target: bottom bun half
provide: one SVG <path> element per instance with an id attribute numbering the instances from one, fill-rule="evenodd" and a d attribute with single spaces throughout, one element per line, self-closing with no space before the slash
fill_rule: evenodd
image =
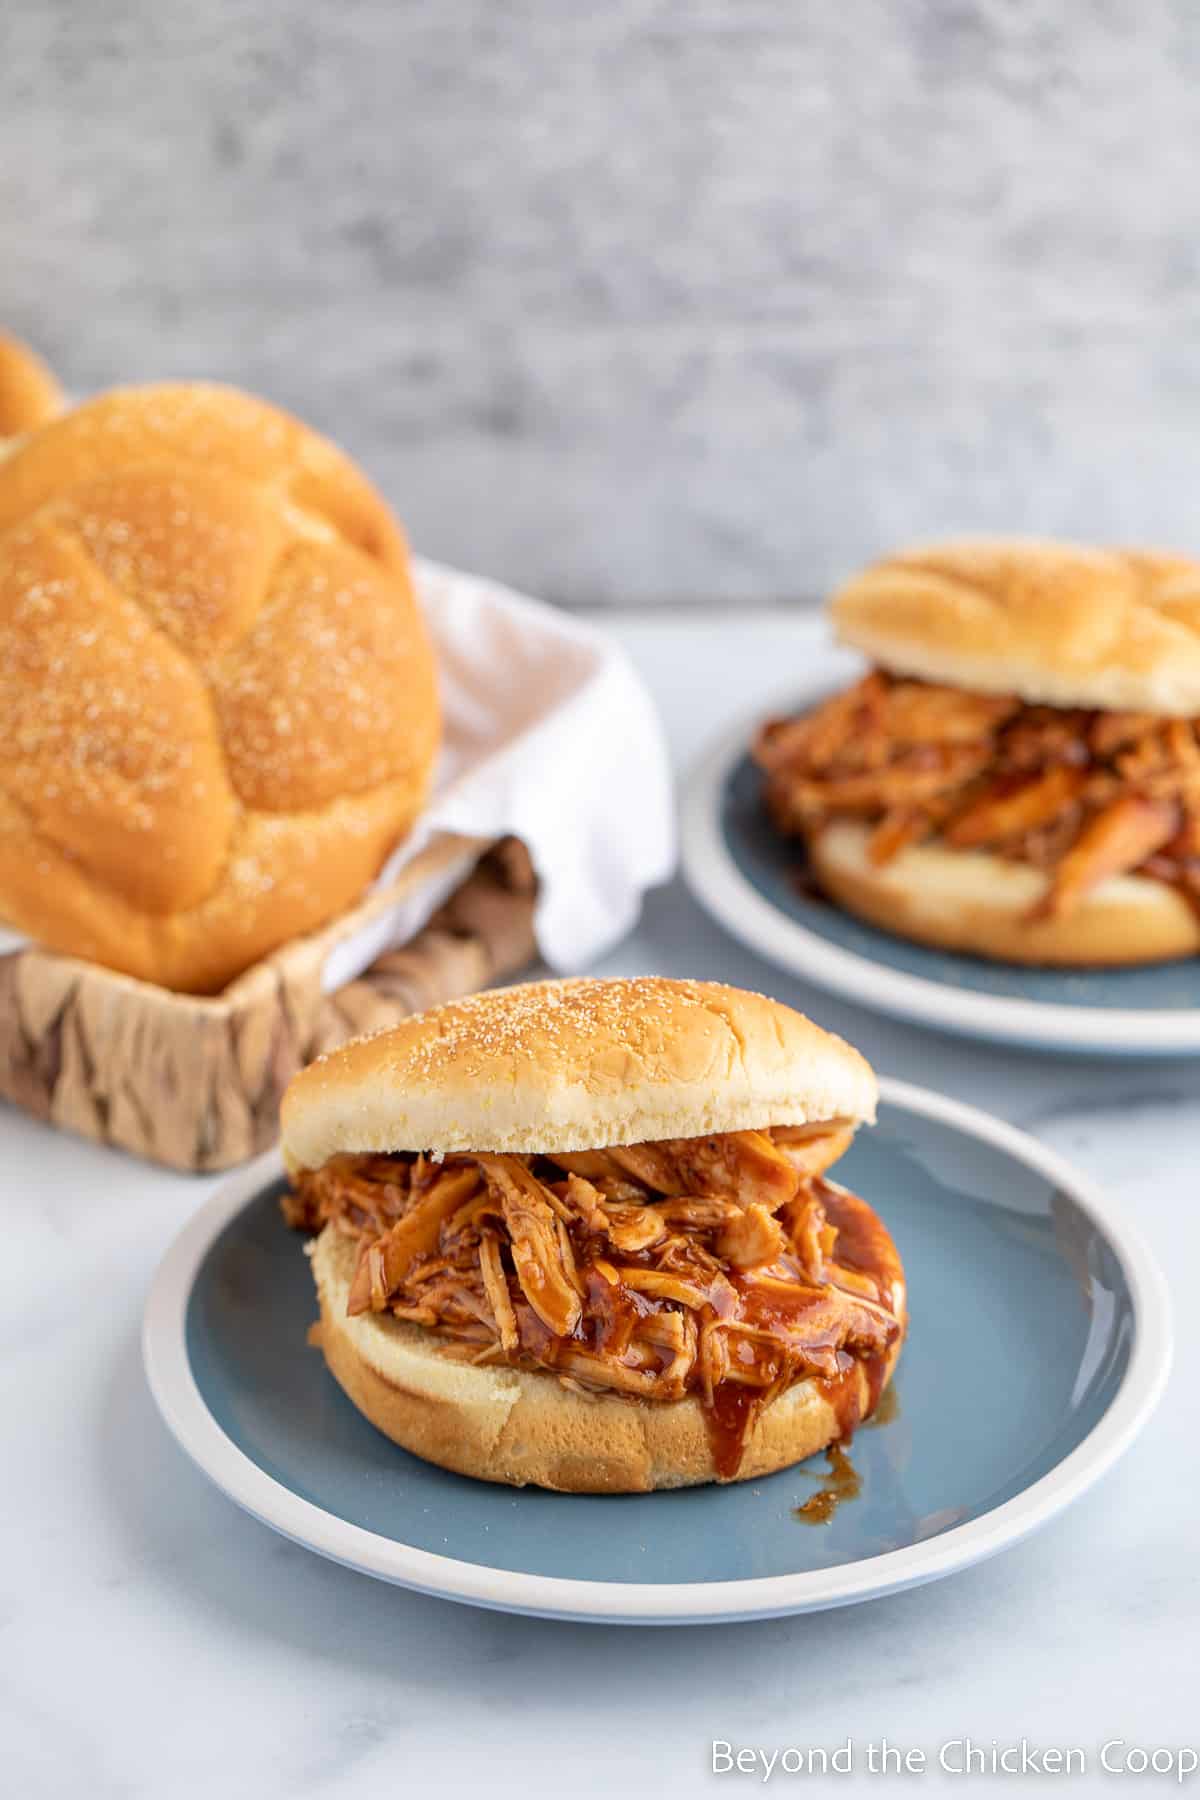
<path id="1" fill-rule="evenodd" d="M 389 1438 L 412 1453 L 454 1472 L 488 1481 L 580 1493 L 644 1492 L 717 1481 L 703 1407 L 697 1399 L 663 1403 L 570 1390 L 551 1374 L 500 1367 L 479 1367 L 447 1356 L 434 1333 L 379 1313 L 347 1316 L 346 1304 L 357 1255 L 355 1240 L 329 1226 L 312 1247 L 312 1264 L 320 1305 L 320 1345 L 330 1371 L 358 1410 Z M 839 1416 L 817 1380 L 795 1383 L 761 1412 L 750 1433 L 736 1480 L 758 1479 L 825 1449 L 841 1432 Z M 870 1403 L 866 1372 L 858 1368 L 859 1408 L 865 1418 Z M 885 1385 L 900 1349 L 889 1355 Z"/>
<path id="2" fill-rule="evenodd" d="M 1186 957 L 1200 952 L 1200 916 L 1183 895 L 1160 881 L 1134 875 L 1114 877 L 1102 883 L 1063 918 L 1030 919 L 1029 914 L 1046 892 L 1048 878 L 1041 870 L 983 852 L 927 845 L 908 847 L 883 866 L 873 865 L 868 855 L 869 827 L 841 820 L 814 834 L 807 847 L 811 868 L 822 889 L 843 908 L 892 933 L 939 948 L 1029 965 L 1086 967 L 1133 965 Z"/>

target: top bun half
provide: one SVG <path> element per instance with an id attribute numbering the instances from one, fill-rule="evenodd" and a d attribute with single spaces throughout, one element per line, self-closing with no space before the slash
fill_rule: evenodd
<path id="1" fill-rule="evenodd" d="M 836 1119 L 873 1120 L 877 1095 L 875 1073 L 856 1050 L 781 1003 L 716 983 L 645 978 L 622 980 L 579 979 L 525 984 L 446 1004 L 326 1055 L 293 1079 L 282 1104 L 282 1145 L 290 1168 L 317 1168 L 335 1154 L 391 1151 L 550 1153 Z"/>
<path id="2" fill-rule="evenodd" d="M 355 463 L 304 424 L 255 397 L 208 383 L 115 389 L 25 434 L 0 463 L 0 920 L 50 951 L 89 960 L 172 990 L 213 994 L 287 941 L 321 927 L 357 902 L 424 806 L 440 736 L 437 670 L 399 525 Z"/>
<path id="3" fill-rule="evenodd" d="M 832 599 L 832 617 L 838 637 L 893 672 L 982 692 L 1015 692 L 1024 702 L 1188 716 L 1200 714 L 1200 564 L 1177 555 L 1121 550 L 1108 551 L 1042 541 L 977 539 L 920 546 L 879 562 L 851 580 Z"/>

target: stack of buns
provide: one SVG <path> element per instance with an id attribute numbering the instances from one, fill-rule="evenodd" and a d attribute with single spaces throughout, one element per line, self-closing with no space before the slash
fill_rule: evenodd
<path id="1" fill-rule="evenodd" d="M 342 451 L 287 414 L 246 394 L 214 385 L 152 386 L 115 391 L 60 415 L 26 385 L 24 434 L 0 460 L 0 923 L 43 945 L 182 992 L 214 993 L 268 952 L 344 912 L 370 883 L 424 804 L 440 733 L 434 654 L 415 598 L 405 538 L 379 495 Z M 0 399 L 21 424 L 21 399 L 0 366 Z"/>

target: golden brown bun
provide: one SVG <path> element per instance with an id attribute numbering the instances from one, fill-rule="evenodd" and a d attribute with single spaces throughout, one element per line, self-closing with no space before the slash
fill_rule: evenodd
<path id="1" fill-rule="evenodd" d="M 0 439 L 15 437 L 42 425 L 63 411 L 65 400 L 59 384 L 45 363 L 24 343 L 0 331 Z"/>
<path id="2" fill-rule="evenodd" d="M 1004 961 L 1047 966 L 1112 966 L 1147 963 L 1200 953 L 1200 916 L 1176 890 L 1146 877 L 1124 876 L 1107 879 L 1065 917 L 1031 920 L 1028 912 L 1046 892 L 1047 875 L 1031 867 L 983 852 L 955 850 L 934 844 L 907 848 L 881 868 L 867 858 L 868 828 L 857 822 L 837 821 L 815 834 L 809 844 L 810 865 L 822 888 L 846 910 L 898 935 L 946 950 L 965 951 Z"/>
<path id="3" fill-rule="evenodd" d="M 328 1367 L 355 1406 L 387 1437 L 424 1459 L 461 1474 L 516 1486 L 531 1484 L 567 1492 L 640 1492 L 718 1480 L 700 1401 L 657 1403 L 613 1395 L 586 1395 L 566 1388 L 551 1374 L 500 1367 L 482 1368 L 448 1356 L 434 1333 L 379 1313 L 347 1316 L 346 1305 L 357 1253 L 356 1241 L 328 1225 L 314 1245 L 312 1261 L 321 1310 L 320 1342 Z M 796 1382 L 762 1412 L 750 1435 L 736 1480 L 757 1479 L 816 1454 L 842 1433 L 838 1416 L 816 1379 Z M 863 1418 L 869 1411 L 868 1382 L 859 1365 L 859 1404 Z M 888 1356 L 888 1380 L 899 1353 L 899 1344 Z"/>
<path id="4" fill-rule="evenodd" d="M 433 656 L 414 595 L 404 540 L 382 500 L 338 449 L 286 414 L 234 390 L 198 385 L 119 390 L 78 408 L 25 439 L 0 465 L 0 917 L 42 944 L 181 991 L 214 992 L 264 954 L 337 915 L 360 895 L 422 807 L 440 731 Z"/>
<path id="5" fill-rule="evenodd" d="M 842 1118 L 872 1120 L 878 1091 L 873 1071 L 856 1050 L 781 1003 L 715 983 L 644 978 L 628 980 L 579 979 L 525 984 L 452 1002 L 330 1052 L 292 1080 L 282 1105 L 282 1148 L 291 1167 L 315 1169 L 340 1152 L 436 1151 L 553 1152 Z"/>
<path id="6" fill-rule="evenodd" d="M 850 581 L 831 601 L 836 635 L 888 670 L 982 692 L 1014 692 L 1029 703 L 1135 710 L 1182 716 L 1200 715 L 1200 564 L 1176 555 L 1085 548 L 1039 540 L 962 540 L 915 548 L 879 562 Z"/>

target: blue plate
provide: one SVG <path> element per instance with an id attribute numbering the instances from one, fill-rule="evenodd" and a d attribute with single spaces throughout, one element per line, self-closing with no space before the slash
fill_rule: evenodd
<path id="1" fill-rule="evenodd" d="M 691 781 L 684 806 L 683 851 L 685 871 L 694 893 L 732 933 L 781 966 L 874 1009 L 957 1032 L 1039 1048 L 1117 1055 L 1177 1055 L 1200 1052 L 1200 957 L 1139 969 L 1079 972 L 1030 969 L 927 948 L 879 930 L 821 899 L 806 882 L 803 848 L 773 830 L 762 805 L 763 778 L 745 749 L 751 731 L 744 726 L 710 755 Z"/>
<path id="2" fill-rule="evenodd" d="M 186 1449 L 235 1500 L 297 1540 L 360 1569 L 452 1598 L 549 1615 L 659 1623 L 765 1616 L 857 1600 L 949 1572 L 1012 1542 L 1076 1497 L 1124 1450 L 1152 1408 L 1166 1375 L 1169 1335 L 1165 1289 L 1141 1245 L 1076 1174 L 1032 1141 L 968 1108 L 891 1084 L 878 1129 L 862 1134 L 837 1173 L 880 1207 L 907 1263 L 913 1323 L 896 1378 L 894 1417 L 859 1431 L 850 1453 L 863 1490 L 821 1527 L 798 1521 L 795 1510 L 827 1479 L 824 1457 L 752 1484 L 613 1498 L 514 1491 L 453 1476 L 396 1448 L 357 1413 L 304 1340 L 316 1308 L 307 1258 L 278 1215 L 279 1163 L 272 1157 L 218 1195 L 188 1226 L 164 1262 L 147 1307 L 144 1348 L 150 1381 L 164 1415 Z"/>

